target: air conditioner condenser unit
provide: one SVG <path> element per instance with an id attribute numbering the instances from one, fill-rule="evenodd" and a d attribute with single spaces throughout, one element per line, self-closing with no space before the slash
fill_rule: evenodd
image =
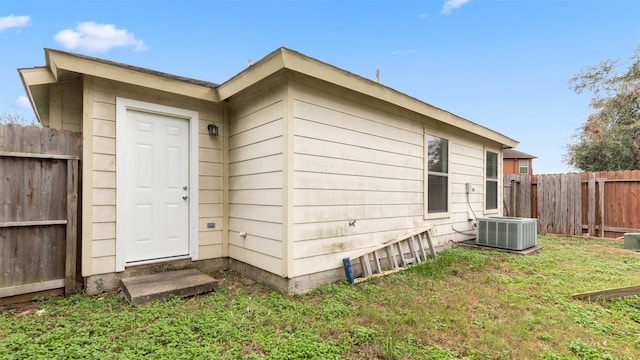
<path id="1" fill-rule="evenodd" d="M 640 253 L 640 233 L 625 233 L 624 236 L 624 248 L 630 250 L 639 251 Z"/>
<path id="2" fill-rule="evenodd" d="M 487 218 L 478 218 L 478 224 L 476 240 L 476 244 L 479 245 L 519 251 L 533 247 L 537 245 L 537 219 L 528 218 L 506 217 L 491 217 Z"/>

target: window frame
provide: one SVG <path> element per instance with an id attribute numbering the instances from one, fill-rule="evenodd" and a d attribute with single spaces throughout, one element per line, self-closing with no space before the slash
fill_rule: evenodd
<path id="1" fill-rule="evenodd" d="M 527 159 L 519 159 L 518 162 L 518 174 L 529 174 L 529 160 Z M 527 170 L 524 172 L 522 172 L 522 169 L 524 168 Z M 525 166 L 523 167 L 522 162 L 526 163 L 525 164 Z"/>
<path id="2" fill-rule="evenodd" d="M 502 190 L 501 188 L 502 178 L 501 180 L 502 169 L 502 165 L 500 160 L 502 157 L 502 151 L 494 148 L 488 147 L 484 147 L 483 172 L 483 186 L 484 190 L 483 203 L 483 214 L 500 214 L 500 208 L 501 204 L 500 202 Z M 487 197 L 488 187 L 487 185 L 489 181 L 495 181 L 496 185 L 496 209 L 487 209 Z M 495 180 L 491 179 L 487 176 L 487 169 L 488 153 L 496 154 L 496 176 Z"/>
<path id="3" fill-rule="evenodd" d="M 449 218 L 451 215 L 451 184 L 450 180 L 451 174 L 451 145 L 452 143 L 451 138 L 440 133 L 431 131 L 424 130 L 424 157 L 423 162 L 424 176 L 423 174 L 424 181 L 423 198 L 424 202 L 423 206 L 424 210 L 424 219 L 432 219 Z M 431 172 L 431 175 L 434 175 L 446 177 L 447 186 L 446 195 L 446 211 L 442 212 L 429 212 L 428 206 L 429 196 L 429 160 L 428 141 L 430 135 L 447 141 L 447 173 Z"/>

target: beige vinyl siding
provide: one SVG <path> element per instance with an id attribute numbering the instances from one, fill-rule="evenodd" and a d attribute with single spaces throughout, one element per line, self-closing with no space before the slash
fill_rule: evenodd
<path id="1" fill-rule="evenodd" d="M 484 199 L 484 188 L 483 183 L 484 161 L 483 146 L 463 137 L 454 135 L 450 145 L 451 161 L 449 183 L 450 189 L 449 194 L 450 198 L 451 214 L 449 221 L 454 228 L 460 231 L 469 232 L 473 232 L 468 219 L 473 216 L 473 212 L 469 208 L 469 203 L 474 210 L 476 216 L 481 216 Z M 471 192 L 467 202 L 466 183 L 471 183 L 475 191 Z M 460 240 L 460 234 L 456 234 L 454 229 L 452 240 Z"/>
<path id="2" fill-rule="evenodd" d="M 426 219 L 427 223 L 436 226 L 431 233 L 436 246 L 445 246 L 454 242 L 475 238 L 475 230 L 472 226 L 475 216 L 483 217 L 484 195 L 484 144 L 478 136 L 457 130 L 451 129 L 439 129 L 436 135 L 446 137 L 449 141 L 450 156 L 449 161 L 449 212 L 447 217 L 438 219 Z M 469 199 L 467 203 L 466 183 L 471 183 L 474 191 L 469 194 Z M 431 127 L 429 122 L 426 122 L 425 131 L 428 132 Z M 473 208 L 472 212 L 469 205 Z"/>
<path id="3" fill-rule="evenodd" d="M 222 237 L 223 227 L 223 144 L 222 136 L 213 137 L 208 134 L 207 125 L 216 124 L 219 128 L 221 133 L 225 131 L 222 122 L 222 109 L 217 106 L 212 106 L 203 102 L 196 102 L 208 109 L 204 111 L 197 107 L 192 109 L 199 112 L 198 142 L 199 192 L 198 227 L 199 231 L 198 242 L 198 260 L 223 257 L 223 241 Z M 216 228 L 208 228 L 206 223 L 214 223 Z"/>
<path id="4" fill-rule="evenodd" d="M 83 227 L 91 229 L 90 236 L 83 239 L 83 243 L 92 242 L 86 247 L 90 252 L 83 262 L 83 276 L 115 272 L 116 236 L 116 177 L 115 154 L 116 132 L 116 97 L 120 97 L 197 111 L 199 115 L 199 163 L 199 182 L 198 259 L 222 257 L 222 139 L 208 136 L 207 125 L 214 122 L 222 129 L 221 107 L 207 102 L 171 95 L 163 92 L 123 85 L 112 81 L 92 77 L 86 84 L 93 88 L 85 93 L 92 94 L 90 119 L 86 120 L 92 122 L 92 134 L 84 134 L 92 139 L 91 199 L 84 199 L 84 206 L 92 208 L 90 220 L 84 219 Z M 208 222 L 215 222 L 216 226 L 213 230 L 207 228 Z"/>
<path id="5" fill-rule="evenodd" d="M 51 86 L 50 91 L 49 127 L 57 129 L 76 131 L 82 131 L 82 109 L 83 93 L 81 80 L 76 80 L 55 84 Z"/>
<path id="6" fill-rule="evenodd" d="M 313 88 L 305 84 L 295 87 L 294 111 L 295 131 L 294 154 L 294 203 L 293 256 L 294 277 L 335 268 L 341 265 L 341 258 L 355 251 L 378 244 L 424 224 L 423 215 L 423 128 L 419 122 L 404 119 L 392 113 L 369 107 L 359 101 Z M 351 220 L 355 220 L 355 226 L 348 226 Z"/>
<path id="7" fill-rule="evenodd" d="M 115 271 L 115 230 L 116 208 L 115 197 L 111 203 L 104 203 L 96 202 L 96 194 L 105 193 L 111 191 L 115 194 L 116 188 L 115 173 L 116 169 L 115 160 L 115 147 L 105 145 L 111 142 L 115 143 L 115 95 L 112 102 L 93 100 L 93 124 L 94 132 L 92 138 L 92 166 L 94 186 L 92 192 L 92 224 L 93 234 L 92 239 L 83 239 L 83 241 L 91 241 L 92 257 L 90 274 L 106 273 Z M 94 89 L 93 94 L 99 96 L 100 92 Z M 93 84 L 100 83 L 94 79 Z"/>
<path id="8" fill-rule="evenodd" d="M 284 104 L 281 90 L 268 87 L 258 93 L 240 94 L 229 104 L 229 226 L 229 257 L 236 259 L 275 274 L 282 274 L 283 220 L 283 110 Z M 245 238 L 239 235 L 246 232 Z"/>
<path id="9" fill-rule="evenodd" d="M 293 246 L 294 277 L 340 267 L 342 258 L 352 253 L 384 242 L 422 226 L 435 225 L 432 234 L 436 246 L 445 246 L 451 241 L 465 240 L 473 237 L 472 222 L 468 220 L 472 215 L 466 198 L 466 183 L 470 182 L 476 190 L 470 194 L 469 202 L 477 214 L 481 214 L 484 196 L 483 185 L 484 161 L 483 144 L 477 136 L 390 106 L 371 104 L 368 99 L 351 95 L 337 88 L 323 89 L 304 79 L 298 79 L 294 94 L 294 171 Z M 425 156 L 424 152 L 425 134 L 432 132 L 449 140 L 449 211 L 447 217 L 425 220 L 424 205 Z M 348 226 L 351 220 L 355 220 L 355 226 Z"/>

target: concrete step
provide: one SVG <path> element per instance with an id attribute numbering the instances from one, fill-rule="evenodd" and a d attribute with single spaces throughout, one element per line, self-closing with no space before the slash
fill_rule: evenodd
<path id="1" fill-rule="evenodd" d="M 126 299 L 130 302 L 138 305 L 165 298 L 172 294 L 183 298 L 212 291 L 217 287 L 217 282 L 211 277 L 195 269 L 188 269 L 184 270 L 172 271 L 121 279 L 121 287 Z"/>

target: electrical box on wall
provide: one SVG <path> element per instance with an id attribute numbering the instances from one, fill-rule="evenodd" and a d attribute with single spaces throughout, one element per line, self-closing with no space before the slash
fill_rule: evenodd
<path id="1" fill-rule="evenodd" d="M 468 183 L 464 184 L 466 185 L 466 193 L 468 194 L 474 191 L 474 189 L 472 185 L 472 183 Z"/>

